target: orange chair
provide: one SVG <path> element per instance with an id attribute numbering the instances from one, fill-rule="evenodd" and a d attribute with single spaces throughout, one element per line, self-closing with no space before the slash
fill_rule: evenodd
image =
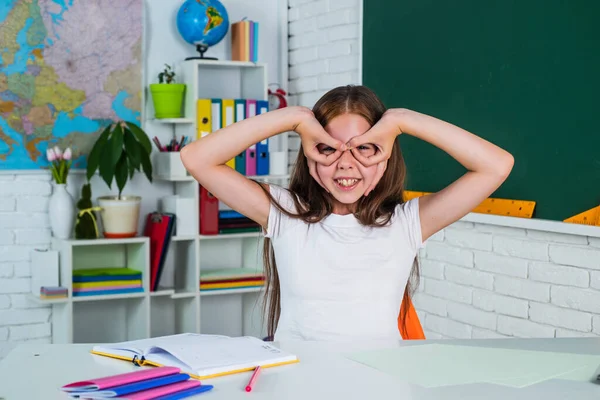
<path id="1" fill-rule="evenodd" d="M 398 318 L 398 328 L 401 335 L 404 340 L 415 340 L 426 339 L 416 311 L 410 298 L 407 293 L 405 293 Z M 402 318 L 404 312 L 406 313 L 406 317 Z"/>

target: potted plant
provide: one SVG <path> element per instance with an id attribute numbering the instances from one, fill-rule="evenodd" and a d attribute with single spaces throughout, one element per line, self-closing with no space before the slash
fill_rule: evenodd
<path id="1" fill-rule="evenodd" d="M 150 159 L 150 154 L 152 150 L 150 140 L 144 131 L 134 123 L 125 121 L 119 121 L 106 127 L 97 140 L 88 156 L 87 175 L 88 182 L 98 169 L 100 176 L 111 190 L 113 179 L 117 182 L 118 196 L 104 196 L 98 197 L 98 205 L 101 209 L 100 213 L 105 237 L 116 238 L 133 237 L 137 235 L 137 230 L 140 210 L 141 196 L 123 196 L 122 192 L 128 180 L 133 177 L 135 173 L 143 171 L 148 180 L 152 183 L 152 165 Z"/>
<path id="2" fill-rule="evenodd" d="M 185 91 L 185 84 L 175 83 L 175 74 L 170 65 L 165 64 L 165 69 L 157 75 L 160 83 L 150 84 L 150 89 L 152 96 L 155 113 L 155 118 L 159 119 L 168 118 L 180 118 L 182 115 L 182 108 Z"/>

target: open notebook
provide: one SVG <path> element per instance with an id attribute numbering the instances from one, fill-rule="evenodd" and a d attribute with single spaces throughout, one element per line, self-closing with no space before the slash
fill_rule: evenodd
<path id="1" fill-rule="evenodd" d="M 91 353 L 95 354 L 125 360 L 143 365 L 164 366 L 178 367 L 184 372 L 198 379 L 204 379 L 253 370 L 258 366 L 265 368 L 294 363 L 299 361 L 297 357 L 255 337 L 230 337 L 226 336 L 186 333 L 182 334 L 94 346 Z"/>

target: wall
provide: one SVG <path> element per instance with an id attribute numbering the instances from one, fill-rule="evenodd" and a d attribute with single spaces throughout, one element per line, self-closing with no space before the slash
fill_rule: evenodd
<path id="1" fill-rule="evenodd" d="M 359 82 L 360 59 L 359 22 L 360 13 L 359 0 L 289 0 L 288 24 L 289 38 L 289 92 L 291 104 L 310 107 L 328 90 L 340 85 Z M 293 164 L 299 149 L 300 141 L 298 135 L 293 133 L 290 136 L 289 156 L 290 164 Z"/>
<path id="2" fill-rule="evenodd" d="M 50 175 L 36 171 L 21 171 L 17 173 L 0 173 L 0 360 L 17 342 L 50 342 L 51 328 L 51 308 L 37 304 L 27 296 L 30 289 L 30 251 L 35 248 L 48 248 L 51 236 L 47 211 L 49 197 L 52 192 Z M 165 63 L 176 64 L 188 56 L 197 55 L 194 47 L 186 43 L 179 35 L 173 21 L 182 1 L 144 0 L 144 81 L 146 89 L 148 84 L 157 82 L 156 76 Z M 269 82 L 287 82 L 287 53 L 281 49 L 287 49 L 286 30 L 286 4 L 278 0 L 268 0 L 269 5 L 257 8 L 252 0 L 223 0 L 232 23 L 246 17 L 260 22 L 260 36 L 259 59 L 268 64 Z M 171 184 L 159 182 L 149 183 L 141 175 L 136 177 L 125 187 L 124 194 L 141 194 L 143 198 L 141 212 L 142 216 L 156 209 L 158 198 L 172 193 Z M 146 92 L 142 123 L 150 136 L 158 136 L 161 141 L 171 137 L 173 127 L 153 121 L 153 109 L 151 99 Z M 221 42 L 205 54 L 227 60 L 230 53 L 230 33 Z M 69 192 L 76 199 L 84 177 L 82 173 L 73 171 L 68 182 Z M 112 193 L 97 176 L 92 179 L 92 198 Z M 144 220 L 140 219 L 140 231 Z"/>
<path id="3" fill-rule="evenodd" d="M 428 338 L 543 337 L 587 336 L 600 336 L 600 238 L 459 221 L 433 237 L 420 255 L 422 278 L 415 304 Z M 360 16 L 361 2 L 357 0 L 290 0 L 289 19 L 289 34 L 290 92 L 293 103 L 310 107 L 326 91 L 338 85 L 360 82 Z M 299 141 L 297 136 L 292 140 L 291 161 L 297 152 Z"/>

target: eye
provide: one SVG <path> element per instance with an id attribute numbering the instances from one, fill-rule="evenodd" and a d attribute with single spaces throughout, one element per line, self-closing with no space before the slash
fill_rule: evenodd
<path id="1" fill-rule="evenodd" d="M 327 155 L 332 154 L 335 152 L 335 149 L 331 147 L 326 145 L 321 144 L 317 146 L 317 147 L 320 153 L 323 154 Z"/>
<path id="2" fill-rule="evenodd" d="M 371 144 L 364 144 L 357 147 L 357 148 L 362 156 L 368 157 L 372 156 L 376 153 L 376 149 L 375 145 Z"/>

